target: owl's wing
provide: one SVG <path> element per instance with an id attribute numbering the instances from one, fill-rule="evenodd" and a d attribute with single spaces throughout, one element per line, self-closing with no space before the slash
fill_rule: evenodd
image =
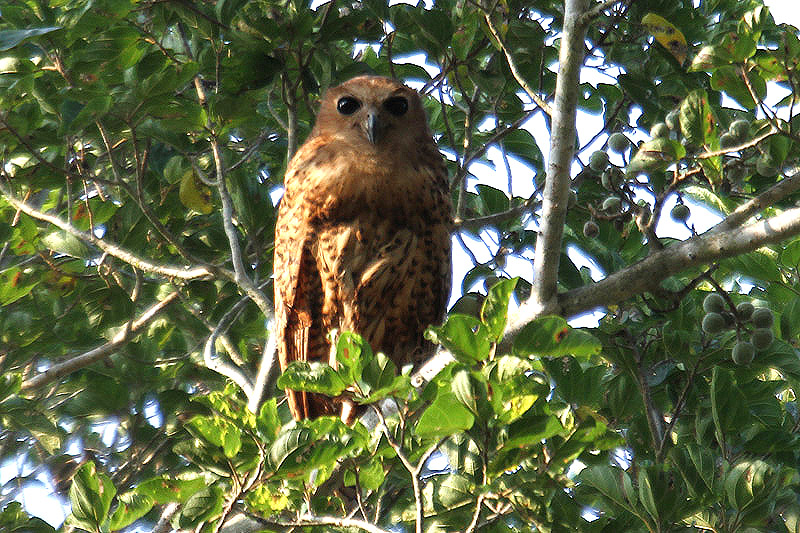
<path id="1" fill-rule="evenodd" d="M 316 171 L 315 165 L 310 164 L 314 154 L 304 146 L 288 166 L 286 177 L 286 191 L 280 205 L 276 226 L 275 249 L 273 269 L 274 273 L 275 318 L 278 352 L 281 369 L 285 370 L 292 361 L 309 361 L 327 358 L 326 340 L 319 313 L 323 305 L 323 295 L 321 281 L 313 251 L 315 236 L 312 221 L 313 215 L 306 200 L 303 184 L 312 182 L 308 174 Z M 319 395 L 286 389 L 286 394 L 290 410 L 295 418 L 300 419 L 335 413 L 335 408 L 330 401 Z"/>

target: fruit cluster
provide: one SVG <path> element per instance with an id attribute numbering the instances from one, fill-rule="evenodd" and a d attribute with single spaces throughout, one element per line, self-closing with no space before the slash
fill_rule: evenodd
<path id="1" fill-rule="evenodd" d="M 741 365 L 748 364 L 753 361 L 756 352 L 765 350 L 771 345 L 774 339 L 772 328 L 774 317 L 773 313 L 770 309 L 762 307 L 755 308 L 751 302 L 741 302 L 730 311 L 724 297 L 717 293 L 711 293 L 703 300 L 703 309 L 705 313 L 701 326 L 703 331 L 710 335 L 716 335 L 727 329 L 737 326 L 737 341 L 732 350 L 732 358 L 735 363 Z M 745 335 L 750 328 L 749 340 Z"/>

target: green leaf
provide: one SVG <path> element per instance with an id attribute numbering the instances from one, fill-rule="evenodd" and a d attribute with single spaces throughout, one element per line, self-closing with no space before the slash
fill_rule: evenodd
<path id="1" fill-rule="evenodd" d="M 572 355 L 579 358 L 587 358 L 593 355 L 599 354 L 602 348 L 600 341 L 588 332 L 571 328 L 563 317 L 555 316 L 540 317 L 523 327 L 515 339 L 513 349 L 514 354 L 527 356 L 532 355 L 540 357 L 559 357 L 565 355 Z"/>
<path id="2" fill-rule="evenodd" d="M 456 359 L 467 363 L 471 363 L 484 360 L 488 357 L 491 346 L 488 330 L 477 318 L 468 315 L 450 314 L 442 326 L 438 327 L 432 326 L 426 332 L 426 338 L 435 343 L 441 344 L 451 352 Z"/>
<path id="3" fill-rule="evenodd" d="M 145 515 L 151 510 L 155 503 L 151 497 L 135 492 L 129 492 L 118 496 L 118 505 L 110 519 L 109 525 L 109 529 L 113 531 L 123 529 Z"/>
<path id="4" fill-rule="evenodd" d="M 178 522 L 180 528 L 185 529 L 193 528 L 203 522 L 206 522 L 218 516 L 222 513 L 224 501 L 224 496 L 222 490 L 216 486 L 211 486 L 200 490 L 191 496 L 181 510 Z"/>
<path id="5" fill-rule="evenodd" d="M 267 438 L 267 443 L 271 442 L 279 432 L 281 425 L 280 419 L 278 415 L 277 400 L 273 397 L 263 403 L 260 409 L 259 414 L 256 420 L 256 427 L 261 435 Z"/>
<path id="6" fill-rule="evenodd" d="M 298 465 L 301 461 L 300 455 L 309 445 L 312 439 L 312 435 L 310 430 L 304 427 L 292 427 L 283 429 L 275 441 L 270 448 L 269 455 L 269 459 L 270 463 L 275 470 L 282 468 L 286 464 L 289 469 L 297 469 Z"/>
<path id="7" fill-rule="evenodd" d="M 641 468 L 638 473 L 638 479 L 639 499 L 645 509 L 654 520 L 658 520 L 659 515 L 658 506 L 655 500 L 649 476 L 646 468 Z"/>
<path id="8" fill-rule="evenodd" d="M 514 278 L 510 279 L 504 279 L 492 285 L 482 306 L 481 315 L 482 322 L 486 325 L 490 337 L 495 342 L 499 341 L 502 336 L 505 329 L 507 318 L 507 312 L 509 301 L 519 278 Z"/>
<path id="9" fill-rule="evenodd" d="M 751 71 L 747 73 L 748 81 L 746 82 L 740 66 L 724 66 L 714 69 L 711 80 L 711 86 L 716 90 L 723 91 L 736 101 L 742 106 L 749 109 L 755 109 L 757 103 L 765 98 L 767 90 L 766 82 L 756 71 Z M 755 101 L 748 87 L 748 83 L 757 99 Z"/>
<path id="10" fill-rule="evenodd" d="M 712 372 L 711 392 L 712 414 L 718 440 L 724 440 L 724 435 L 735 434 L 748 424 L 750 418 L 746 407 L 747 403 L 745 396 L 738 387 L 731 372 L 715 365 Z"/>
<path id="11" fill-rule="evenodd" d="M 116 493 L 116 489 L 108 476 L 101 472 L 98 472 L 93 461 L 88 461 L 76 471 L 69 493 L 73 516 L 82 523 L 91 524 L 91 529 L 98 529 L 102 523 L 106 520 L 112 499 Z"/>
<path id="12" fill-rule="evenodd" d="M 384 467 L 381 461 L 374 459 L 363 465 L 357 466 L 358 474 L 358 482 L 361 488 L 368 490 L 377 490 L 384 481 L 385 477 Z M 344 478 L 344 482 L 345 486 L 355 486 L 356 482 L 355 472 L 352 470 L 346 470 Z"/>
<path id="13" fill-rule="evenodd" d="M 86 258 L 88 255 L 88 248 L 80 239 L 69 233 L 60 230 L 56 230 L 44 236 L 41 240 L 42 244 L 54 252 L 78 258 Z"/>
<path id="14" fill-rule="evenodd" d="M 631 509 L 631 504 L 635 505 L 636 499 L 633 492 L 630 477 L 626 471 L 606 465 L 597 465 L 595 466 L 590 466 L 581 471 L 578 478 L 581 482 L 592 488 L 601 494 L 611 502 L 624 509 Z M 620 487 L 620 483 L 624 487 L 629 487 L 624 494 Z"/>
<path id="15" fill-rule="evenodd" d="M 329 364 L 316 361 L 309 362 L 305 361 L 293 361 L 278 379 L 277 384 L 278 388 L 289 388 L 294 390 L 311 392 L 324 394 L 330 396 L 337 396 L 345 390 L 346 385 L 340 376 Z"/>
<path id="16" fill-rule="evenodd" d="M 626 168 L 626 171 L 630 174 L 635 174 L 641 172 L 658 171 L 662 171 L 686 155 L 686 149 L 678 142 L 664 137 L 651 140 L 642 144 Z"/>
<path id="17" fill-rule="evenodd" d="M 17 46 L 28 39 L 53 32 L 62 28 L 60 27 L 52 26 L 50 27 L 33 28 L 22 30 L 16 30 L 10 29 L 0 31 L 0 51 L 7 51 Z"/>
<path id="18" fill-rule="evenodd" d="M 339 374 L 347 383 L 351 383 L 360 380 L 364 365 L 373 359 L 373 353 L 369 344 L 360 335 L 350 332 L 343 332 L 339 334 L 336 344 L 336 356 L 337 362 L 340 366 L 337 370 Z"/>
<path id="19" fill-rule="evenodd" d="M 436 476 L 423 488 L 423 495 L 426 501 L 430 503 L 434 509 L 440 512 L 456 509 L 472 502 L 475 500 L 475 487 L 468 477 L 454 473 L 440 476 Z"/>
<path id="20" fill-rule="evenodd" d="M 699 89 L 692 92 L 685 98 L 681 104 L 679 112 L 679 117 L 681 132 L 689 144 L 698 146 L 702 146 L 708 143 L 712 137 L 716 137 L 716 131 L 715 120 L 708 102 L 708 97 L 703 90 Z"/>
<path id="21" fill-rule="evenodd" d="M 471 428 L 475 420 L 474 416 L 458 399 L 452 392 L 444 392 L 440 389 L 439 393 L 432 403 L 422 414 L 414 430 L 416 435 L 425 438 L 441 437 Z"/>
<path id="22" fill-rule="evenodd" d="M 165 476 L 158 476 L 141 482 L 135 490 L 137 494 L 151 498 L 155 504 L 164 504 L 173 502 L 184 503 L 195 493 L 206 486 L 206 480 L 201 477 L 197 477 L 188 479 L 175 479 Z"/>
<path id="23" fill-rule="evenodd" d="M 705 71 L 709 71 L 717 67 L 730 64 L 734 60 L 726 48 L 720 45 L 707 45 L 702 48 L 694 58 L 691 65 L 688 70 L 690 72 Z"/>
<path id="24" fill-rule="evenodd" d="M 556 416 L 532 414 L 529 412 L 521 418 L 509 425 L 508 430 L 508 437 L 503 447 L 524 447 L 534 445 L 544 440 L 559 434 L 565 429 Z"/>
<path id="25" fill-rule="evenodd" d="M 800 333 L 800 295 L 792 299 L 785 305 L 781 311 L 780 320 L 780 325 L 781 337 L 785 340 L 790 341 L 796 338 Z"/>

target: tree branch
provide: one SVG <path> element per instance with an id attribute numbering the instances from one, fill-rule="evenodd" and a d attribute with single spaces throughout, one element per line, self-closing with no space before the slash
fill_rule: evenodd
<path id="1" fill-rule="evenodd" d="M 257 305 L 266 318 L 270 318 L 273 313 L 272 304 L 248 275 L 243 262 L 237 231 L 233 224 L 234 213 L 232 201 L 227 188 L 223 159 L 218 139 L 211 120 L 211 114 L 208 108 L 208 101 L 200 74 L 194 76 L 193 80 L 199 104 L 206 110 L 208 117 L 206 126 L 210 134 L 210 143 L 215 164 L 216 178 L 216 184 L 222 205 L 222 216 L 223 226 L 229 243 L 234 271 L 234 281 Z M 191 48 L 182 25 L 178 23 L 178 28 L 187 56 L 193 59 Z"/>
<path id="2" fill-rule="evenodd" d="M 160 265 L 144 259 L 117 245 L 97 237 L 93 234 L 79 230 L 67 222 L 55 216 L 44 213 L 17 198 L 5 184 L 0 181 L 0 193 L 5 199 L 10 204 L 33 218 L 49 223 L 82 240 L 96 246 L 106 253 L 143 271 L 162 275 L 171 278 L 187 280 L 212 277 L 214 272 L 210 266 L 183 267 L 170 265 Z"/>
<path id="3" fill-rule="evenodd" d="M 562 293 L 558 298 L 557 313 L 570 317 L 601 306 L 617 303 L 637 294 L 658 288 L 661 281 L 684 270 L 755 250 L 763 246 L 781 241 L 800 234 L 800 208 L 793 208 L 773 217 L 761 220 L 743 227 L 736 227 L 720 231 L 713 229 L 704 234 L 687 240 L 650 255 L 643 260 L 629 267 L 614 273 L 599 282 Z M 530 321 L 531 317 L 515 316 L 514 325 L 519 327 Z"/>
<path id="4" fill-rule="evenodd" d="M 540 234 L 535 247 L 533 286 L 531 296 L 521 307 L 532 308 L 538 313 L 549 313 L 556 299 L 559 262 L 562 246 L 563 230 L 566 218 L 571 166 L 574 158 L 577 99 L 579 90 L 580 72 L 584 57 L 584 38 L 587 26 L 576 23 L 586 10 L 587 0 L 566 0 L 565 5 L 564 28 L 559 57 L 559 70 L 557 78 L 549 160 L 546 180 L 543 195 L 542 214 L 540 218 Z"/>
<path id="5" fill-rule="evenodd" d="M 529 86 L 527 82 L 518 70 L 516 64 L 507 47 L 503 41 L 499 33 L 495 27 L 491 17 L 491 13 L 485 12 L 484 16 L 487 26 L 498 45 L 502 51 L 505 57 L 510 70 L 513 76 L 517 82 L 531 100 L 544 111 L 547 115 L 552 116 L 553 112 L 548 103 L 543 99 Z"/>
<path id="6" fill-rule="evenodd" d="M 729 230 L 739 226 L 756 213 L 769 206 L 773 205 L 799 189 L 800 189 L 800 169 L 796 169 L 795 173 L 782 180 L 758 196 L 741 205 L 731 213 L 721 222 L 714 227 L 712 231 L 717 232 Z"/>
<path id="7" fill-rule="evenodd" d="M 129 341 L 132 335 L 138 332 L 145 327 L 178 297 L 177 292 L 173 292 L 160 301 L 151 306 L 136 319 L 128 323 L 108 342 L 96 348 L 57 364 L 53 365 L 43 372 L 38 374 L 22 383 L 21 390 L 31 390 L 36 389 L 85 367 L 106 357 L 114 352 L 122 345 Z"/>

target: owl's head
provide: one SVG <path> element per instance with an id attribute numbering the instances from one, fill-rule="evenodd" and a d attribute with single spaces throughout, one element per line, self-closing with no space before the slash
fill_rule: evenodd
<path id="1" fill-rule="evenodd" d="M 430 136 L 425 115 L 420 97 L 416 91 L 393 79 L 377 76 L 359 76 L 330 89 L 325 94 L 312 135 L 333 135 L 354 144 L 375 148 L 387 147 L 398 148 L 410 141 L 429 140 Z"/>

